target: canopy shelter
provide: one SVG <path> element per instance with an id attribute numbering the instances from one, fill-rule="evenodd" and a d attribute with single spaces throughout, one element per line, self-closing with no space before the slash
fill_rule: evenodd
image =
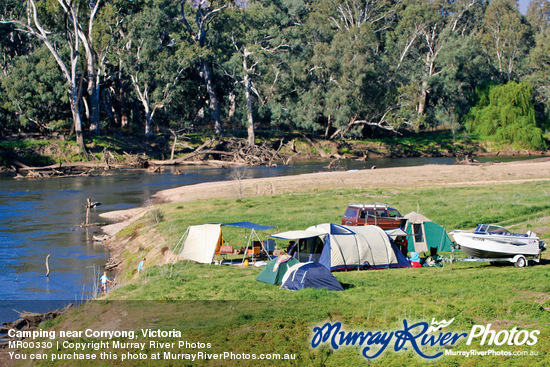
<path id="1" fill-rule="evenodd" d="M 404 216 L 408 219 L 406 230 L 411 235 L 407 236 L 408 244 L 408 252 L 423 252 L 430 251 L 431 253 L 439 251 L 451 251 L 453 243 L 449 237 L 444 227 L 437 224 L 421 214 L 414 212 L 412 212 Z"/>
<path id="2" fill-rule="evenodd" d="M 251 233 L 248 237 L 244 259 L 247 255 L 248 249 L 253 247 L 255 243 L 259 243 L 259 254 L 262 250 L 269 256 L 268 251 L 260 239 L 256 231 L 262 231 L 272 229 L 277 227 L 263 225 L 250 222 L 236 222 L 232 223 L 215 223 L 189 226 L 178 242 L 173 252 L 186 259 L 200 263 L 208 264 L 212 263 L 215 254 L 220 253 L 220 249 L 223 245 L 223 241 L 222 226 L 229 226 L 250 229 Z"/>
<path id="3" fill-rule="evenodd" d="M 263 252 L 267 258 L 270 258 L 270 254 L 269 252 L 273 249 L 267 249 L 266 246 L 267 242 L 262 242 L 258 235 L 256 231 L 264 231 L 276 228 L 275 226 L 268 226 L 254 223 L 246 221 L 242 221 L 244 222 L 221 223 L 221 225 L 242 228 L 250 229 L 250 233 L 241 263 L 244 263 L 245 258 L 250 255 L 254 256 L 259 255 Z M 215 251 L 219 254 L 219 248 Z"/>

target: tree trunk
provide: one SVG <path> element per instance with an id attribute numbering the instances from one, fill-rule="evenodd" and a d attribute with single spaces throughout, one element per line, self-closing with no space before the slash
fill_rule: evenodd
<path id="1" fill-rule="evenodd" d="M 99 95 L 99 90 L 98 83 L 96 83 L 95 78 L 88 73 L 89 77 L 88 91 L 89 97 L 89 106 L 90 110 L 89 125 L 89 130 L 92 134 L 97 136 L 100 135 L 100 117 L 99 113 L 100 111 L 99 104 L 100 100 Z"/>
<path id="2" fill-rule="evenodd" d="M 79 97 L 77 88 L 73 86 L 71 93 L 70 105 L 73 118 L 77 145 L 78 145 L 81 150 L 81 152 L 86 153 L 86 148 L 83 135 L 82 128 L 82 123 L 80 110 L 79 105 Z"/>
<path id="3" fill-rule="evenodd" d="M 209 97 L 209 108 L 211 115 L 211 119 L 214 124 L 215 132 L 217 135 L 221 135 L 222 130 L 220 117 L 219 104 L 217 96 L 215 92 L 212 73 L 210 65 L 205 61 L 201 59 L 201 68 Z"/>
<path id="4" fill-rule="evenodd" d="M 248 136 L 247 141 L 250 146 L 255 145 L 255 136 L 253 115 L 252 106 L 251 83 L 249 75 L 249 71 L 247 64 L 247 58 L 249 54 L 245 47 L 243 54 L 244 83 L 247 112 L 247 130 Z"/>

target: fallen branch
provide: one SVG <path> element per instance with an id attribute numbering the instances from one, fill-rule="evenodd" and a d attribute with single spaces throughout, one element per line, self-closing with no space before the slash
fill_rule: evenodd
<path id="1" fill-rule="evenodd" d="M 46 258 L 45 264 L 46 266 L 46 277 L 49 277 L 50 272 L 49 263 L 49 259 L 51 255 L 52 254 L 48 254 Z"/>

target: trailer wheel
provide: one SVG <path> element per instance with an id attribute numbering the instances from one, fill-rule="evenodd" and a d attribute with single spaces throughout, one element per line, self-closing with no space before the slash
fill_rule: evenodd
<path id="1" fill-rule="evenodd" d="M 525 257 L 523 256 L 518 256 L 515 260 L 515 265 L 516 267 L 521 268 L 527 266 L 527 261 Z"/>

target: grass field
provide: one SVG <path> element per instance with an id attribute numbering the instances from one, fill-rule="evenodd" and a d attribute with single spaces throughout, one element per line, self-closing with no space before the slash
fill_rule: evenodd
<path id="1" fill-rule="evenodd" d="M 345 287 L 343 293 L 309 289 L 293 292 L 255 281 L 260 268 L 250 267 L 202 265 L 185 262 L 162 264 L 162 246 L 172 250 L 189 225 L 213 222 L 249 221 L 278 227 L 261 236 L 281 231 L 301 229 L 320 223 L 339 223 L 342 214 L 349 202 L 388 202 L 405 214 L 416 210 L 450 230 L 471 228 L 480 223 L 499 223 L 516 232 L 532 231 L 544 238 L 550 238 L 550 182 L 505 185 L 426 189 L 373 189 L 361 191 L 342 189 L 250 198 L 205 200 L 151 207 L 151 214 L 120 233 L 119 241 L 126 241 L 125 271 L 118 279 L 120 286 L 98 301 L 91 302 L 60 318 L 47 323 L 45 327 L 55 330 L 116 328 L 134 330 L 145 328 L 183 331 L 183 338 L 160 338 L 155 340 L 171 342 L 179 339 L 212 343 L 209 352 L 274 353 L 295 354 L 297 359 L 277 362 L 252 360 L 204 360 L 199 363 L 178 362 L 178 365 L 229 365 L 360 366 L 367 364 L 378 366 L 403 366 L 431 364 L 449 366 L 527 366 L 546 366 L 550 364 L 550 265 L 548 252 L 544 255 L 542 264 L 519 269 L 512 265 L 492 266 L 487 263 L 447 263 L 441 268 L 397 269 L 339 272 L 333 273 Z M 487 346 L 476 341 L 466 346 L 464 338 L 449 349 L 454 351 L 491 350 L 538 354 L 523 356 L 444 356 L 432 361 L 419 357 L 412 349 L 395 351 L 392 343 L 381 356 L 371 361 L 361 357 L 361 347 L 346 346 L 335 350 L 326 345 L 313 349 L 310 345 L 314 327 L 329 322 L 340 322 L 346 331 L 390 331 L 403 329 L 403 322 L 431 322 L 432 318 L 438 321 L 456 319 L 447 330 L 454 333 L 469 333 L 473 326 L 491 324 L 492 330 L 540 330 L 538 341 L 534 346 L 520 345 Z M 243 245 L 249 232 L 224 226 L 224 239 L 236 248 Z M 116 365 L 175 365 L 173 360 L 146 361 L 104 362 Z M 135 274 L 136 263 L 146 255 L 147 267 L 140 275 Z M 423 352 L 429 355 L 444 351 L 445 346 L 423 347 Z M 174 347 L 163 350 L 181 353 L 194 350 Z M 81 361 L 65 361 L 64 365 L 87 365 Z M 119 356 L 134 349 L 117 350 Z M 49 361 L 39 365 L 59 365 Z M 150 342 L 144 336 L 139 341 Z"/>

